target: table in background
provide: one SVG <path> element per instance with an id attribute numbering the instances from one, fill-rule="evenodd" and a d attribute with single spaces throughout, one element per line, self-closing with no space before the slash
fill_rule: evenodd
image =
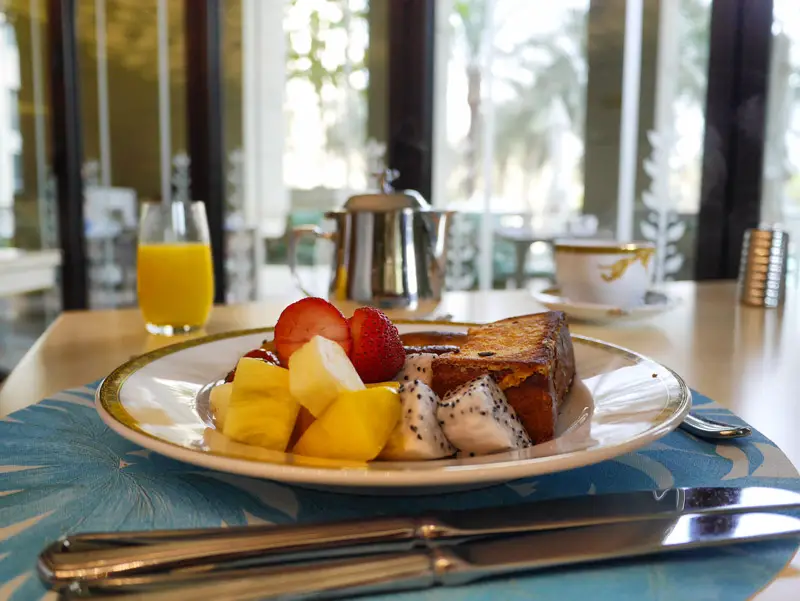
<path id="1" fill-rule="evenodd" d="M 602 326 L 577 324 L 570 327 L 574 333 L 595 337 L 643 353 L 675 370 L 688 384 L 739 415 L 773 440 L 796 465 L 800 465 L 800 436 L 796 433 L 800 419 L 800 354 L 793 350 L 800 337 L 800 314 L 796 289 L 791 288 L 784 308 L 769 310 L 741 306 L 735 300 L 735 284 L 729 282 L 709 283 L 678 282 L 667 285 L 666 291 L 680 300 L 677 309 L 644 322 Z M 52 325 L 17 366 L 0 391 L 0 415 L 10 413 L 55 392 L 97 380 L 131 357 L 170 343 L 174 340 L 146 334 L 138 309 L 121 310 L 65 313 Z M 447 293 L 437 312 L 452 314 L 455 321 L 486 321 L 543 310 L 525 290 Z M 210 333 L 272 325 L 286 304 L 300 297 L 295 293 L 261 302 L 215 308 L 206 331 Z M 756 597 L 760 601 L 794 601 L 800 588 L 800 553 L 775 582 Z"/>
<path id="2" fill-rule="evenodd" d="M 56 287 L 58 271 L 61 264 L 61 253 L 57 250 L 24 250 L 13 248 L 2 248 L 0 252 L 0 296 L 12 303 L 15 312 L 18 302 L 26 303 L 31 299 L 19 297 L 31 293 L 50 290 Z M 10 322 L 5 317 L 0 326 L 0 382 L 4 379 L 29 345 L 55 315 L 53 311 L 47 309 L 48 299 L 40 299 L 44 304 L 40 325 L 38 317 L 31 322 Z"/>
<path id="3" fill-rule="evenodd" d="M 559 233 L 540 231 L 530 227 L 499 227 L 494 234 L 500 239 L 509 243 L 513 246 L 515 254 L 515 266 L 514 277 L 517 288 L 521 289 L 525 287 L 527 278 L 525 271 L 528 253 L 534 243 L 541 242 L 548 244 L 552 252 L 553 242 L 558 238 L 588 238 L 609 239 L 613 237 L 612 231 L 600 230 L 589 233 L 570 232 L 566 231 Z M 554 277 L 554 273 L 546 275 L 551 279 Z M 540 276 L 545 274 L 534 274 Z"/>
<path id="4" fill-rule="evenodd" d="M 34 250 L 30 251 L 11 248 L 0 249 L 0 296 L 11 296 L 53 288 L 56 284 L 57 276 L 57 271 L 61 263 L 61 253 L 56 250 Z"/>

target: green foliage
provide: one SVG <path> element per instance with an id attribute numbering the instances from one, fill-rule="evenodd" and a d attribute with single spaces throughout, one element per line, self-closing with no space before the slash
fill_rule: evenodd
<path id="1" fill-rule="evenodd" d="M 542 35 L 533 35 L 505 52 L 495 52 L 495 61 L 506 63 L 502 73 L 517 73 L 513 76 L 498 76 L 495 84 L 511 88 L 511 98 L 495 106 L 496 135 L 495 140 L 495 166 L 502 175 L 512 157 L 534 173 L 548 161 L 548 133 L 551 127 L 553 103 L 561 103 L 568 117 L 569 126 L 577 136 L 582 137 L 585 123 L 587 55 L 586 11 L 572 10 L 566 13 L 562 25 L 555 31 Z M 707 78 L 710 9 L 706 0 L 678 0 L 680 4 L 681 46 L 678 93 L 692 104 L 704 105 Z M 486 0 L 455 0 L 452 13 L 457 17 L 455 31 L 467 53 L 466 68 L 479 63 L 482 51 L 483 32 L 487 22 Z M 468 163 L 479 160 L 474 148 L 479 140 L 472 140 L 465 151 L 464 160 Z M 481 115 L 480 97 L 469 99 L 472 114 Z M 467 165 L 467 172 L 475 172 L 475 166 Z"/>
<path id="2" fill-rule="evenodd" d="M 361 60 L 353 62 L 348 66 L 346 60 L 332 64 L 330 58 L 330 40 L 335 32 L 348 29 L 348 21 L 344 10 L 347 0 L 325 0 L 325 4 L 336 10 L 327 10 L 323 7 L 310 9 L 308 23 L 302 23 L 294 30 L 287 28 L 287 79 L 303 79 L 311 84 L 316 94 L 320 110 L 324 112 L 326 108 L 324 89 L 328 86 L 337 87 L 344 85 L 348 72 L 366 71 L 368 54 L 366 52 Z M 355 107 L 351 101 L 346 108 L 346 114 L 329 124 L 326 131 L 326 146 L 332 150 L 340 150 L 346 146 L 346 139 L 351 131 L 345 122 L 358 120 L 358 113 L 365 112 L 367 89 L 361 91 L 359 100 Z M 368 11 L 351 10 L 349 16 L 350 22 L 358 19 L 367 20 Z M 310 35 L 310 43 L 307 48 L 299 49 L 296 38 L 301 35 Z M 291 0 L 287 10 L 308 5 L 307 0 Z"/>
<path id="3" fill-rule="evenodd" d="M 313 86 L 321 103 L 323 87 L 328 84 L 338 87 L 346 73 L 344 62 L 333 65 L 327 65 L 322 56 L 329 51 L 328 40 L 328 34 L 338 29 L 344 29 L 347 25 L 345 18 L 344 11 L 340 11 L 338 18 L 332 18 L 326 15 L 324 10 L 314 9 L 310 11 L 309 24 L 295 31 L 287 30 L 288 43 L 287 48 L 287 78 L 306 78 Z M 293 33 L 309 32 L 312 40 L 309 47 L 306 51 L 300 52 L 293 43 Z M 353 11 L 350 15 L 351 19 L 367 19 L 368 15 L 367 11 Z M 365 59 L 351 64 L 350 69 L 354 71 L 366 68 L 366 54 Z M 343 4 L 343 0 L 326 0 L 326 2 L 339 7 Z M 292 0 L 291 7 L 303 4 L 306 0 Z M 308 68 L 303 68 L 302 64 L 309 64 Z"/>
<path id="4" fill-rule="evenodd" d="M 710 19 L 710 9 L 707 2 L 696 0 L 680 0 L 681 30 L 681 38 L 680 65 L 678 81 L 678 93 L 686 97 L 695 103 L 704 104 L 708 77 L 708 59 L 710 43 L 709 35 Z"/>
<path id="5" fill-rule="evenodd" d="M 469 59 L 477 63 L 481 53 L 484 31 L 487 21 L 487 0 L 455 0 L 452 8 L 453 12 L 458 18 L 458 27 L 465 43 Z"/>
<path id="6" fill-rule="evenodd" d="M 502 56 L 498 60 L 513 62 L 517 71 L 529 77 L 523 78 L 507 78 L 502 82 L 515 92 L 511 99 L 497 106 L 496 111 L 497 133 L 495 145 L 497 167 L 502 171 L 512 156 L 519 156 L 527 169 L 536 171 L 546 163 L 548 130 L 551 126 L 551 110 L 554 102 L 560 102 L 568 117 L 570 127 L 578 136 L 582 135 L 585 117 L 586 49 L 586 15 L 580 11 L 569 11 L 560 30 L 544 35 L 532 36 Z"/>

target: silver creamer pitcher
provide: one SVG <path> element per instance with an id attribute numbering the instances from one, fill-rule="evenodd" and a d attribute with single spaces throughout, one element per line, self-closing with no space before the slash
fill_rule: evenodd
<path id="1" fill-rule="evenodd" d="M 433 210 L 421 195 L 414 191 L 394 191 L 386 180 L 394 173 L 388 172 L 381 179 L 381 190 L 376 193 L 357 195 L 350 198 L 341 209 L 325 213 L 325 217 L 335 222 L 334 232 L 325 232 L 317 226 L 303 225 L 293 228 L 289 241 L 289 266 L 300 289 L 307 294 L 301 283 L 296 270 L 296 246 L 300 238 L 307 235 L 332 241 L 335 247 L 332 275 L 329 292 L 331 301 L 349 301 L 390 309 L 424 310 L 437 304 L 441 297 L 444 284 L 448 232 L 453 212 Z"/>

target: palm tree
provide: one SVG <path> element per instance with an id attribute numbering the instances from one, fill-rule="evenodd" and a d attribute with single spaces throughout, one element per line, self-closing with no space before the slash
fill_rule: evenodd
<path id="1" fill-rule="evenodd" d="M 692 102 L 702 105 L 704 103 L 708 77 L 708 60 L 710 45 L 710 9 L 707 1 L 695 0 L 680 0 L 681 36 L 680 67 L 677 84 L 679 95 L 683 95 Z"/>
<path id="2" fill-rule="evenodd" d="M 571 126 L 579 135 L 582 130 L 585 110 L 585 13 L 571 10 L 562 28 L 557 32 L 543 36 L 535 36 L 518 45 L 510 51 L 496 57 L 497 62 L 503 61 L 510 71 L 522 74 L 533 74 L 527 79 L 507 79 L 497 82 L 508 86 L 514 91 L 513 99 L 496 107 L 495 165 L 501 174 L 505 172 L 512 157 L 519 158 L 527 173 L 538 171 L 547 160 L 548 117 L 552 112 L 553 103 L 561 102 L 568 116 Z M 460 187 L 464 198 L 471 198 L 476 191 L 481 147 L 483 75 L 482 59 L 485 49 L 488 18 L 488 0 L 454 0 L 453 10 L 455 37 L 454 44 L 464 59 L 467 82 L 467 101 L 470 119 L 463 152 L 463 161 L 466 173 Z M 502 24 L 497 24 L 496 31 L 502 31 Z"/>
<path id="3" fill-rule="evenodd" d="M 478 158 L 480 153 L 482 82 L 483 77 L 481 60 L 488 15 L 487 11 L 488 5 L 487 0 L 455 0 L 452 13 L 457 17 L 456 26 L 456 33 L 463 46 L 463 52 L 466 65 L 467 89 L 467 101 L 469 109 L 470 121 L 466 139 L 465 156 L 466 174 L 461 187 L 465 198 L 471 198 L 477 188 Z"/>
<path id="4" fill-rule="evenodd" d="M 519 44 L 499 60 L 512 61 L 519 71 L 533 76 L 505 82 L 513 90 L 512 99 L 496 108 L 497 133 L 495 141 L 495 163 L 501 182 L 510 162 L 514 159 L 518 161 L 528 179 L 547 163 L 550 153 L 548 148 L 552 109 L 557 103 L 565 110 L 572 132 L 581 140 L 585 123 L 585 103 L 587 68 L 586 14 L 582 11 L 570 11 L 559 30 L 544 36 L 534 36 Z M 682 28 L 678 94 L 690 103 L 702 106 L 705 101 L 709 44 L 709 3 L 701 0 L 681 0 Z"/>
<path id="5" fill-rule="evenodd" d="M 553 119 L 554 111 L 562 111 L 566 116 L 568 127 L 578 138 L 582 137 L 585 117 L 586 47 L 586 14 L 578 11 L 570 11 L 558 31 L 529 38 L 498 59 L 513 62 L 517 76 L 503 81 L 513 92 L 511 99 L 496 108 L 497 131 L 495 141 L 495 162 L 501 184 L 512 158 L 517 158 L 525 178 L 524 189 L 528 189 L 528 182 L 550 159 L 550 144 L 552 129 L 558 122 Z"/>
<path id="6" fill-rule="evenodd" d="M 286 10 L 291 11 L 300 5 L 309 12 L 307 23 L 300 23 L 298 30 L 287 30 L 287 79 L 300 79 L 308 81 L 314 89 L 321 112 L 330 111 L 336 113 L 334 120 L 326 125 L 326 148 L 339 154 L 345 153 L 354 139 L 363 141 L 366 133 L 363 125 L 366 120 L 366 96 L 368 88 L 362 90 L 356 95 L 350 95 L 336 107 L 325 99 L 324 87 L 341 87 L 350 73 L 366 70 L 366 57 L 348 66 L 344 63 L 330 64 L 328 42 L 331 32 L 348 28 L 348 19 L 368 20 L 367 11 L 351 10 L 346 18 L 346 3 L 341 0 L 326 0 L 340 11 L 328 11 L 308 5 L 304 0 L 292 0 Z M 301 46 L 293 42 L 295 35 L 310 36 L 310 44 Z"/>

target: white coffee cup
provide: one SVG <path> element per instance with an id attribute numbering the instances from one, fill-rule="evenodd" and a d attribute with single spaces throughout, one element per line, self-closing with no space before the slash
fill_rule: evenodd
<path id="1" fill-rule="evenodd" d="M 655 246 L 648 242 L 633 242 L 627 243 L 604 240 L 580 239 L 564 239 L 555 241 L 554 248 L 557 284 L 563 297 L 571 301 L 598 304 L 624 308 L 643 304 L 646 293 L 651 283 L 655 260 Z"/>

